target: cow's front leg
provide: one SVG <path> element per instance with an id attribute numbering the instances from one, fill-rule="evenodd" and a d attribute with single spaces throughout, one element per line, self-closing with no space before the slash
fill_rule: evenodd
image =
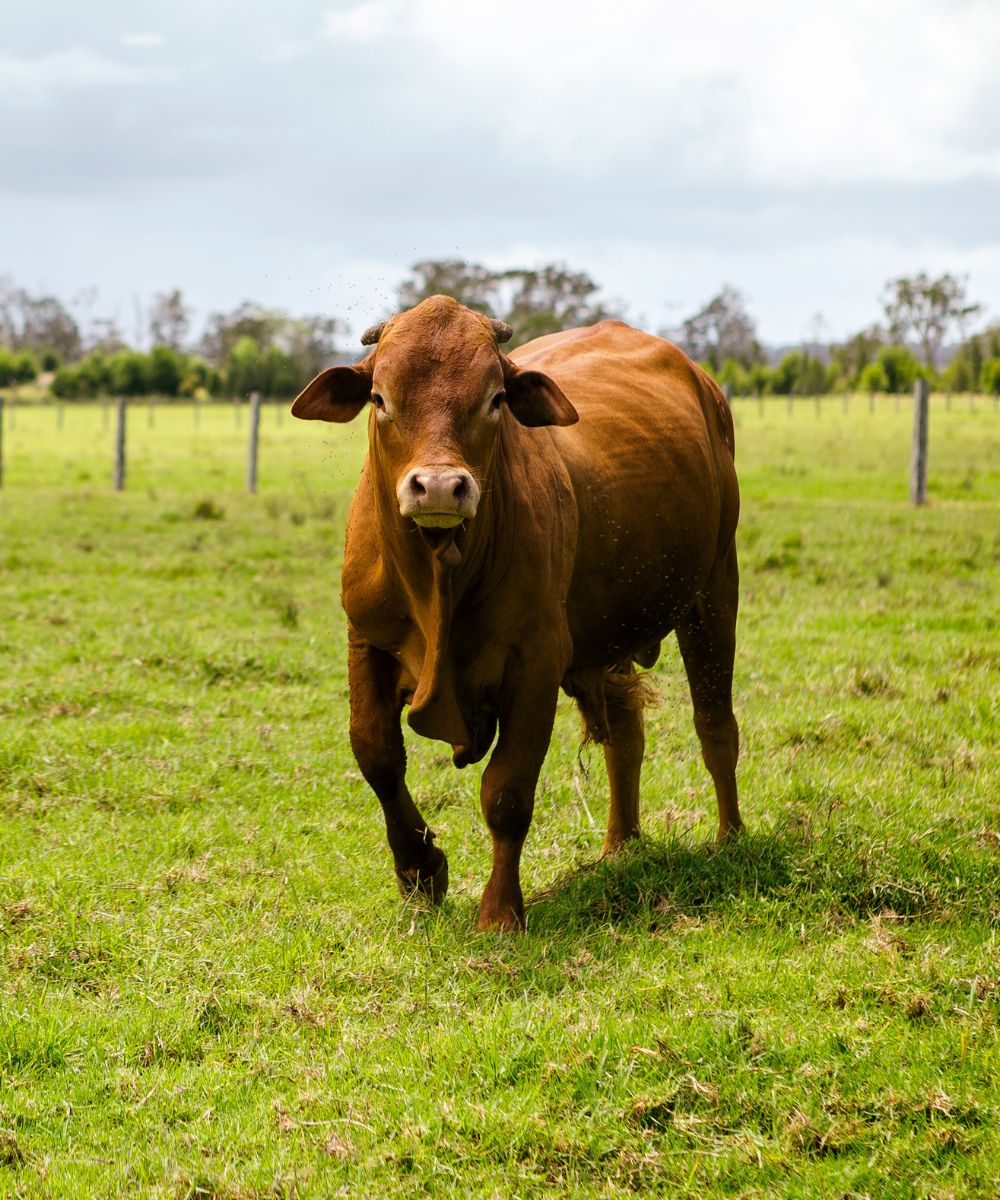
<path id="1" fill-rule="evenodd" d="M 399 666 L 392 656 L 366 643 L 352 634 L 349 641 L 350 737 L 353 752 L 363 775 L 382 805 L 399 888 L 404 895 L 421 894 L 439 903 L 447 893 L 448 867 L 444 853 L 433 844 L 434 836 L 413 801 L 405 782 L 406 755 L 400 721 L 402 701 L 399 685 Z"/>
<path id="2" fill-rule="evenodd" d="M 519 877 L 521 851 L 531 821 L 536 783 L 551 737 L 558 693 L 558 674 L 538 678 L 517 688 L 501 711 L 499 739 L 482 778 L 481 795 L 482 810 L 492 838 L 493 860 L 492 872 L 481 901 L 477 930 L 523 930 L 525 926 L 523 897 Z"/>

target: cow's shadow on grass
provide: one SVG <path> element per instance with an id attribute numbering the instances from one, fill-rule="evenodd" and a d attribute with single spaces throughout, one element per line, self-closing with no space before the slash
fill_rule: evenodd
<path id="1" fill-rule="evenodd" d="M 537 931 L 582 931 L 603 925 L 661 928 L 682 917 L 718 915 L 721 919 L 787 921 L 790 909 L 798 920 L 825 913 L 853 920 L 890 911 L 898 918 L 955 916 L 993 911 L 1000 905 L 1000 877 L 992 853 L 945 823 L 930 836 L 913 839 L 847 825 L 815 831 L 794 822 L 765 832 L 745 833 L 721 846 L 677 836 L 639 839 L 611 858 L 574 869 L 528 900 L 528 927 Z"/>
<path id="2" fill-rule="evenodd" d="M 796 890 L 803 850 L 801 835 L 785 830 L 767 834 L 744 835 L 724 845 L 691 841 L 683 837 L 647 838 L 631 843 L 614 856 L 576 867 L 527 900 L 529 930 L 581 930 L 603 925 L 657 927 L 668 925 L 679 916 L 705 915 L 741 907 L 744 900 L 788 895 Z"/>

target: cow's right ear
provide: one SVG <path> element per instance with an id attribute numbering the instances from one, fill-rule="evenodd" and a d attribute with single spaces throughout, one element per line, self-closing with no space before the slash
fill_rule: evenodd
<path id="1" fill-rule="evenodd" d="M 324 370 L 311 381 L 294 400 L 291 410 L 293 416 L 307 420 L 321 420 L 344 423 L 353 420 L 370 399 L 372 379 L 370 362 L 366 359 L 356 365 L 335 366 Z"/>

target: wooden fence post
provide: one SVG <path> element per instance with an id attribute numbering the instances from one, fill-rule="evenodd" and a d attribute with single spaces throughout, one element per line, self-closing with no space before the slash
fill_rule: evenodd
<path id="1" fill-rule="evenodd" d="M 126 469 L 126 422 L 127 402 L 125 396 L 118 396 L 116 403 L 116 426 L 115 449 L 114 478 L 114 489 L 121 492 L 124 488 Z"/>
<path id="2" fill-rule="evenodd" d="M 64 428 L 64 404 L 59 400 L 56 407 L 56 418 L 57 428 L 61 430 Z"/>
<path id="3" fill-rule="evenodd" d="M 764 399 L 763 392 L 759 390 L 757 394 L 759 416 L 763 418 L 764 412 Z"/>
<path id="4" fill-rule="evenodd" d="M 252 494 L 257 492 L 257 474 L 260 412 L 261 398 L 260 393 L 255 391 L 250 394 L 250 424 L 246 478 L 247 490 Z"/>
<path id="5" fill-rule="evenodd" d="M 151 395 L 148 399 L 148 408 L 147 423 L 149 428 L 153 428 L 155 424 L 155 415 L 154 402 Z"/>
<path id="6" fill-rule="evenodd" d="M 0 487 L 3 483 L 3 446 L 4 424 L 4 406 L 5 400 L 4 396 L 0 393 Z"/>
<path id="7" fill-rule="evenodd" d="M 193 424 L 195 429 L 200 429 L 200 403 L 198 397 L 192 397 L 193 413 Z"/>
<path id="8" fill-rule="evenodd" d="M 926 503 L 928 428 L 928 408 L 929 386 L 926 379 L 917 379 L 914 388 L 914 426 L 911 465 L 910 496 L 911 503 L 918 506 Z"/>

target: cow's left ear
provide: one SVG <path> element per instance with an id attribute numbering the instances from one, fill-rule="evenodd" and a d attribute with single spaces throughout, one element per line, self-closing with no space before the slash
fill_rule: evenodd
<path id="1" fill-rule="evenodd" d="M 291 410 L 293 416 L 306 420 L 322 420 L 334 422 L 347 422 L 356 417 L 371 397 L 372 376 L 370 363 L 366 359 L 357 364 L 331 367 L 321 372 L 301 391 L 294 401 Z"/>
<path id="2" fill-rule="evenodd" d="M 542 371 L 521 369 L 508 360 L 505 372 L 505 402 L 520 424 L 531 427 L 554 425 L 565 426 L 576 423 L 579 419 L 577 411 L 556 383 Z"/>

